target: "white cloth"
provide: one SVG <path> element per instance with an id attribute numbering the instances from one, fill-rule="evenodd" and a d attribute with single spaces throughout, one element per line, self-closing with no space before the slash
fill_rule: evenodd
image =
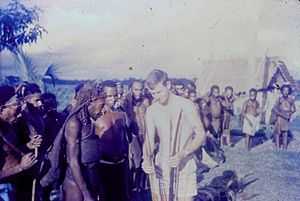
<path id="1" fill-rule="evenodd" d="M 259 130 L 260 122 L 259 116 L 256 117 L 250 114 L 246 114 L 243 123 L 243 133 L 247 134 L 251 136 L 254 136 L 257 131 Z"/>
<path id="2" fill-rule="evenodd" d="M 163 173 L 163 177 L 161 181 L 164 185 L 165 192 L 167 195 L 169 190 L 170 168 L 168 164 L 170 156 L 171 145 L 173 144 L 170 139 L 174 138 L 176 127 L 179 117 L 180 111 L 182 111 L 182 117 L 180 123 L 178 135 L 179 139 L 180 151 L 184 147 L 188 140 L 190 140 L 193 135 L 194 128 L 200 125 L 201 121 L 194 103 L 182 97 L 180 97 L 170 93 L 169 99 L 167 105 L 162 105 L 157 102 L 152 104 L 147 110 L 146 115 L 146 119 L 147 135 L 151 149 L 153 152 L 154 146 L 155 133 L 159 136 L 159 149 L 154 163 L 161 168 Z M 197 194 L 197 187 L 196 164 L 194 159 L 189 159 L 179 173 L 178 193 L 177 197 L 189 197 Z M 153 191 L 159 195 L 159 189 L 158 180 L 156 179 Z"/>

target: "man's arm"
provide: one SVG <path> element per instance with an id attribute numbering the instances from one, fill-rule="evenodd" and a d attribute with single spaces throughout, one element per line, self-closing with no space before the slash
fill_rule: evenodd
<path id="1" fill-rule="evenodd" d="M 296 108 L 295 101 L 293 100 L 291 100 L 291 114 L 295 113 L 296 112 Z"/>
<path id="2" fill-rule="evenodd" d="M 145 117 L 145 122 L 146 130 L 144 142 L 143 147 L 143 168 L 146 173 L 149 173 L 155 170 L 151 170 L 151 167 L 153 167 L 153 161 L 155 145 L 154 146 L 155 132 L 155 125 L 151 114 L 147 111 Z M 148 171 L 147 169 L 148 167 Z"/>
<path id="3" fill-rule="evenodd" d="M 37 162 L 35 155 L 33 153 L 29 153 L 25 155 L 24 155 L 21 160 L 18 164 L 12 167 L 5 169 L 0 170 L 0 182 L 1 180 L 19 173 L 30 168 L 31 167 Z"/>
<path id="4" fill-rule="evenodd" d="M 247 107 L 248 101 L 245 101 L 243 104 L 241 112 L 241 117 L 243 121 L 244 116 L 245 118 Z"/>
<path id="5" fill-rule="evenodd" d="M 86 183 L 82 175 L 80 166 L 79 162 L 80 148 L 78 142 L 80 130 L 80 123 L 75 118 L 71 118 L 73 119 L 70 119 L 66 126 L 66 132 L 65 134 L 67 146 L 66 145 L 68 160 L 71 170 L 72 174 L 76 183 L 83 195 L 85 201 L 86 200 L 92 200 L 90 193 L 88 190 Z"/>
<path id="6" fill-rule="evenodd" d="M 184 107 L 184 112 L 189 122 L 192 126 L 194 133 L 188 141 L 180 153 L 182 156 L 184 158 L 189 155 L 191 154 L 199 148 L 205 141 L 206 135 L 205 131 L 201 122 L 200 116 L 195 105 L 191 103 L 190 104 L 190 105 L 185 108 Z"/>

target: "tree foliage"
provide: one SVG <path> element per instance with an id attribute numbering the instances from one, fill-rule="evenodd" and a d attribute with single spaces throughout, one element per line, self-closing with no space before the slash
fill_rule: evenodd
<path id="1" fill-rule="evenodd" d="M 27 7 L 17 0 L 11 0 L 5 9 L 0 9 L 0 51 L 6 48 L 12 51 L 13 50 L 25 44 L 29 44 L 37 42 L 38 39 L 42 37 L 42 34 L 47 32 L 44 27 L 39 24 L 39 15 L 41 11 L 38 7 L 27 8 Z"/>

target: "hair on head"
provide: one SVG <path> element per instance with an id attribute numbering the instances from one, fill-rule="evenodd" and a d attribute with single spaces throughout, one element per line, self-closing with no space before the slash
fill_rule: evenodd
<path id="1" fill-rule="evenodd" d="M 157 84 L 161 83 L 166 86 L 168 80 L 168 76 L 167 73 L 161 70 L 156 69 L 152 71 L 149 74 L 146 79 L 146 83 L 147 87 L 151 88 L 149 89 L 154 89 L 154 88 Z"/>

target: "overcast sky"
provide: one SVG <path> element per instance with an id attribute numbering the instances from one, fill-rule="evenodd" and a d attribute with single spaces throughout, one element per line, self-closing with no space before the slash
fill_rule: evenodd
<path id="1" fill-rule="evenodd" d="M 192 75 L 196 69 L 202 67 L 202 62 L 208 60 L 225 60 L 239 58 L 251 60 L 257 57 L 272 56 L 279 56 L 284 58 L 293 74 L 300 78 L 300 2 L 296 0 L 230 0 L 224 1 L 214 0 L 84 0 L 22 0 L 28 5 L 36 5 L 43 9 L 41 23 L 49 32 L 36 44 L 26 50 L 33 54 L 60 54 L 69 62 L 64 69 L 82 69 L 80 74 L 84 78 L 90 76 L 90 72 L 109 72 L 108 68 L 113 68 L 117 74 L 129 74 L 144 75 L 148 68 L 161 67 L 180 75 Z M 134 71 L 129 72 L 128 67 L 133 66 Z M 1 0 L 3 5 L 6 0 Z"/>

